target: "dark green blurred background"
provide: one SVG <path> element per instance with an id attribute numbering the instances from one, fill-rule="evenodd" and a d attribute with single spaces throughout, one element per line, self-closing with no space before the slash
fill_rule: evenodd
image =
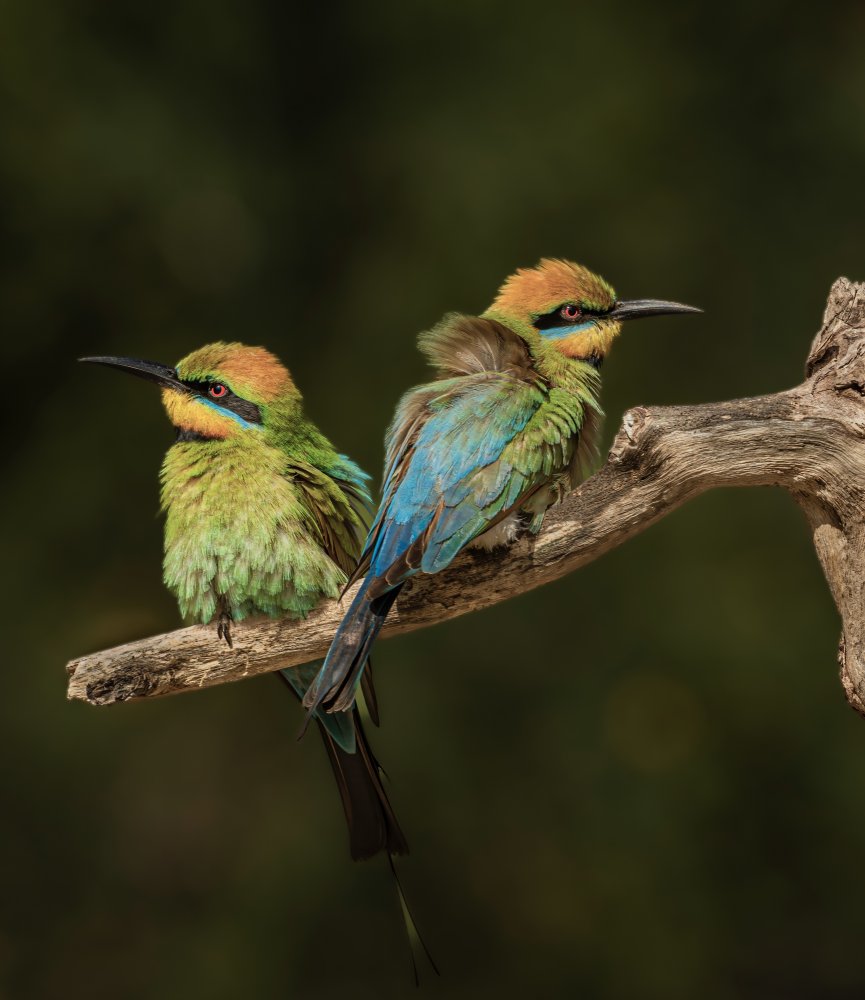
<path id="1" fill-rule="evenodd" d="M 382 433 L 401 390 L 425 377 L 414 336 L 448 309 L 483 310 L 505 274 L 546 254 L 573 257 L 604 273 L 624 296 L 665 296 L 704 306 L 706 317 L 630 327 L 604 374 L 609 441 L 624 409 L 634 404 L 699 402 L 781 389 L 797 382 L 833 278 L 865 278 L 861 199 L 865 160 L 865 9 L 860 5 L 606 3 L 328 3 L 297 10 L 276 2 L 10 0 L 0 6 L 0 188 L 4 388 L 2 801 L 3 805 L 1 978 L 11 998 L 385 998 L 411 995 L 407 955 L 385 864 L 351 865 L 336 794 L 318 741 L 293 742 L 301 713 L 269 677 L 173 699 L 100 710 L 65 702 L 64 662 L 72 656 L 177 626 L 176 610 L 162 587 L 157 468 L 172 435 L 152 388 L 74 364 L 81 353 L 126 353 L 171 362 L 210 339 L 265 343 L 289 362 L 315 418 L 338 445 L 378 476 Z M 836 676 L 838 622 L 799 511 L 778 491 L 709 494 L 579 574 L 502 607 L 382 644 L 377 667 L 385 724 L 376 741 L 414 850 L 403 875 L 445 976 L 425 989 L 437 997 L 849 998 L 865 995 L 865 724 L 846 707 Z"/>

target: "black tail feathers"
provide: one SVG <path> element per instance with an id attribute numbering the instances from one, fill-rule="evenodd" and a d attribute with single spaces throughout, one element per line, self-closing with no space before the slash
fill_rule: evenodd
<path id="1" fill-rule="evenodd" d="M 356 743 L 356 753 L 347 753 L 332 738 L 319 722 L 319 727 L 335 777 L 349 830 L 351 856 L 355 860 L 368 859 L 381 852 L 386 852 L 389 856 L 407 854 L 409 847 L 383 786 L 381 768 L 372 751 L 363 729 L 358 709 L 353 708 Z"/>

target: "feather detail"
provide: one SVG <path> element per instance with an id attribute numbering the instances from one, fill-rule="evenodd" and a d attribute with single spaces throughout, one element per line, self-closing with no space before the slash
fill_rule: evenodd
<path id="1" fill-rule="evenodd" d="M 525 341 L 501 323 L 493 320 L 452 313 L 447 316 L 433 329 L 420 335 L 418 342 L 419 348 L 444 378 L 488 372 L 508 372 L 523 378 L 531 376 L 531 359 Z"/>

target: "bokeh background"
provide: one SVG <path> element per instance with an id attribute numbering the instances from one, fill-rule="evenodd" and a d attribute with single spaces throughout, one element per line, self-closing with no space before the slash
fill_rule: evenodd
<path id="1" fill-rule="evenodd" d="M 860 188 L 865 171 L 865 10 L 862 5 L 573 3 L 445 2 L 295 5 L 235 0 L 10 0 L 0 7 L 0 313 L 3 325 L 3 651 L 0 983 L 10 998 L 384 998 L 414 995 L 395 898 L 384 864 L 351 865 L 327 763 L 316 740 L 294 743 L 300 710 L 269 677 L 164 701 L 99 710 L 65 701 L 64 663 L 72 656 L 178 626 L 177 612 L 161 584 L 157 467 L 172 436 L 152 387 L 74 363 L 81 353 L 132 354 L 169 362 L 217 337 L 266 344 L 290 363 L 312 415 L 339 446 L 378 476 L 382 433 L 401 390 L 425 377 L 414 336 L 448 310 L 481 311 L 505 274 L 544 255 L 573 256 L 605 274 L 623 295 L 671 297 L 705 307 L 702 320 L 651 321 L 629 330 L 604 372 L 608 441 L 628 405 L 697 402 L 783 389 L 798 381 L 833 278 L 865 279 Z M 385 725 L 375 740 L 414 851 L 402 875 L 444 976 L 424 986 L 429 997 L 850 998 L 864 996 L 865 724 L 846 707 L 836 676 L 837 619 L 799 511 L 780 491 L 709 494 L 582 572 L 504 606 L 381 645 L 378 674 Z"/>

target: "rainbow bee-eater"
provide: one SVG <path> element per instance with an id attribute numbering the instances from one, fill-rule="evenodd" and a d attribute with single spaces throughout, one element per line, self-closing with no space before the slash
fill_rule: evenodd
<path id="1" fill-rule="evenodd" d="M 701 311 L 679 303 L 647 299 L 621 302 L 607 281 L 576 263 L 546 258 L 535 268 L 519 270 L 504 282 L 491 306 L 478 317 L 450 313 L 432 330 L 421 335 L 418 345 L 437 371 L 435 380 L 409 391 L 400 402 L 387 435 L 384 495 L 351 582 L 365 577 L 339 627 L 318 677 L 308 690 L 303 703 L 312 711 L 342 712 L 353 704 L 371 647 L 403 585 L 412 575 L 442 571 L 467 545 L 491 549 L 508 544 L 522 527 L 537 534 L 549 507 L 578 484 L 596 451 L 602 414 L 599 401 L 601 367 L 626 321 L 644 317 Z"/>
<path id="2" fill-rule="evenodd" d="M 191 353 L 172 368 L 148 361 L 119 357 L 93 357 L 80 359 L 113 367 L 157 384 L 162 390 L 162 401 L 178 436 L 167 453 L 161 471 L 161 500 L 165 515 L 164 579 L 186 620 L 217 623 L 218 639 L 231 643 L 231 623 L 253 615 L 304 617 L 322 598 L 337 596 L 357 562 L 372 513 L 366 475 L 351 460 L 339 454 L 303 412 L 301 395 L 286 368 L 266 349 L 235 343 L 214 343 Z M 383 787 L 379 771 L 356 709 L 340 714 L 315 713 L 336 780 L 349 828 L 351 855 L 359 860 L 385 850 L 389 855 L 407 852 L 407 845 Z M 300 699 L 319 668 L 317 663 L 281 673 Z M 377 711 L 372 684 L 363 685 L 369 715 L 377 722 Z"/>

